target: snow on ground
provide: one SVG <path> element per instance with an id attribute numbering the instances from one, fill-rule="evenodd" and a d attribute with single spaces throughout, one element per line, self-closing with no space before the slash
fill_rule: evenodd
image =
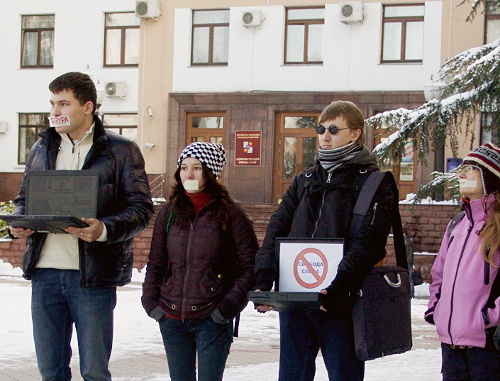
<path id="1" fill-rule="evenodd" d="M 21 279 L 21 270 L 0 260 L 0 292 L 2 303 L 0 311 L 0 368 L 22 368 L 25 363 L 35 367 L 35 359 L 31 328 L 30 303 L 31 286 L 29 282 Z M 422 317 L 427 307 L 428 284 L 416 287 L 416 299 L 412 300 L 414 348 L 409 352 L 366 362 L 366 381 L 417 380 L 435 381 L 440 380 L 440 351 L 436 342 L 434 327 L 425 323 Z M 145 315 L 140 302 L 141 289 L 144 273 L 134 270 L 133 283 L 118 290 L 118 302 L 115 312 L 115 337 L 112 361 L 138 356 L 142 353 L 164 353 L 160 334 L 156 323 Z M 242 313 L 242 323 L 240 327 L 240 340 L 245 340 L 243 345 L 254 346 L 263 346 L 279 339 L 278 314 L 274 312 L 263 314 L 257 313 L 250 304 Z M 225 372 L 224 380 L 239 381 L 258 380 L 267 381 L 276 380 L 278 365 L 276 361 L 270 362 L 261 354 L 262 361 L 255 361 L 248 365 L 228 366 Z M 320 355 L 317 360 L 317 368 L 316 381 L 327 381 L 326 371 Z M 148 381 L 165 380 L 167 374 L 151 375 Z M 126 381 L 135 379 L 126 377 L 114 377 L 114 381 Z M 76 348 L 76 340 L 73 340 L 73 347 Z"/>

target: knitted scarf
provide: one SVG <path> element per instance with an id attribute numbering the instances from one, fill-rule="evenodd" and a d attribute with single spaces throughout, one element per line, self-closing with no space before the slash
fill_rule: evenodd
<path id="1" fill-rule="evenodd" d="M 333 172 L 340 167 L 345 163 L 351 160 L 356 154 L 362 150 L 363 146 L 356 142 L 352 142 L 348 144 L 338 148 L 328 149 L 323 149 L 319 148 L 319 151 L 317 155 L 317 159 L 320 163 L 323 168 L 329 173 Z"/>

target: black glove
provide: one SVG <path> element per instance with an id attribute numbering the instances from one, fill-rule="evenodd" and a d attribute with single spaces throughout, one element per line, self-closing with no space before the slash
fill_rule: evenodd
<path id="1" fill-rule="evenodd" d="M 263 291 L 268 291 L 272 289 L 274 281 L 276 277 L 276 274 L 274 270 L 270 269 L 259 269 L 256 274 L 256 285 L 255 289 L 257 289 Z"/>
<path id="2" fill-rule="evenodd" d="M 320 300 L 322 306 L 326 309 L 327 312 L 333 312 L 335 308 L 335 297 L 334 292 L 331 285 L 324 290 L 328 291 L 326 295 L 319 293 L 319 302 Z"/>

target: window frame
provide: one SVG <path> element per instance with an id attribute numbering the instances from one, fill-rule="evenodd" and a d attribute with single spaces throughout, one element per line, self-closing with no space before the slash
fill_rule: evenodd
<path id="1" fill-rule="evenodd" d="M 128 138 L 129 138 L 129 135 L 123 135 L 123 130 L 130 130 L 135 129 L 136 131 L 136 137 L 138 137 L 138 123 L 134 125 L 125 125 L 127 124 L 119 125 L 107 125 L 106 118 L 106 116 L 119 116 L 123 115 L 128 116 L 135 116 L 138 122 L 138 114 L 133 112 L 129 113 L 125 112 L 119 113 L 113 113 L 109 112 L 111 113 L 105 113 L 101 114 L 101 120 L 105 129 L 116 130 L 118 130 L 120 135 L 124 136 Z M 137 139 L 131 139 L 136 142 L 137 142 Z"/>
<path id="2" fill-rule="evenodd" d="M 499 20 L 496 22 L 500 22 L 500 6 L 496 9 L 492 11 L 489 7 L 486 8 L 485 13 L 484 35 L 484 43 L 487 44 L 488 42 L 488 22 L 490 21 L 494 21 Z M 492 3 L 492 0 L 488 0 L 486 4 Z M 494 38 L 492 42 L 498 38 L 500 38 L 500 36 L 494 36 L 497 38 Z"/>
<path id="3" fill-rule="evenodd" d="M 207 23 L 199 24 L 195 24 L 195 12 L 208 12 L 225 11 L 230 12 L 230 9 L 226 8 L 221 8 L 219 9 L 197 9 L 192 11 L 191 46 L 191 66 L 228 66 L 229 60 L 229 53 L 227 58 L 227 62 L 213 62 L 214 50 L 214 32 L 215 28 L 227 28 L 229 34 L 230 28 L 229 30 L 230 25 L 229 21 L 226 23 L 212 23 L 214 24 Z M 208 28 L 209 28 L 208 62 L 194 62 L 194 44 L 195 28 Z M 229 37 L 228 39 L 228 51 L 229 49 Z"/>
<path id="4" fill-rule="evenodd" d="M 325 21 L 325 17 L 322 19 L 303 19 L 289 20 L 289 10 L 314 9 L 325 9 L 325 6 L 311 6 L 307 7 L 287 7 L 285 15 L 285 30 L 284 53 L 284 65 L 322 65 L 324 61 L 308 61 L 309 25 L 324 25 Z M 289 35 L 288 28 L 289 25 L 304 25 L 303 57 L 303 61 L 301 62 L 294 61 L 289 63 L 287 60 L 288 33 Z"/>
<path id="5" fill-rule="evenodd" d="M 54 55 L 52 55 L 52 61 L 49 65 L 41 63 L 41 46 L 42 40 L 41 38 L 42 32 L 52 32 L 52 49 L 54 49 L 55 35 L 55 14 L 28 14 L 24 15 L 21 15 L 21 47 L 20 68 L 23 69 L 54 68 Z M 27 33 L 33 33 L 37 32 L 38 37 L 37 42 L 37 61 L 36 65 L 24 65 L 24 51 L 26 43 L 25 37 Z M 52 19 L 53 28 L 43 28 L 39 27 L 33 28 L 24 28 L 24 19 L 27 17 L 33 17 L 35 16 L 52 16 L 53 20 Z"/>
<path id="6" fill-rule="evenodd" d="M 30 151 L 33 145 L 38 139 L 39 133 L 49 128 L 49 123 L 48 118 L 50 114 L 41 112 L 24 112 L 22 113 L 18 113 L 18 153 L 17 157 L 18 165 L 25 165 Z M 20 157 L 22 149 L 21 144 L 21 137 L 27 135 L 21 133 L 22 129 L 34 129 L 35 131 L 33 144 L 24 147 L 25 151 L 25 156 L 23 160 Z M 38 124 L 34 125 L 26 124 L 21 124 L 21 118 L 25 115 L 36 115 L 43 116 L 45 124 Z"/>
<path id="7" fill-rule="evenodd" d="M 380 64 L 409 63 L 423 63 L 423 56 L 421 60 L 408 59 L 405 58 L 406 51 L 407 27 L 408 23 L 415 22 L 420 22 L 425 23 L 425 3 L 412 3 L 408 4 L 383 4 L 382 9 L 382 34 L 380 58 Z M 401 33 L 400 58 L 399 60 L 384 60 L 384 54 L 385 28 L 386 23 L 397 23 L 395 22 L 401 23 L 402 27 Z M 424 16 L 408 16 L 386 17 L 385 12 L 387 8 L 406 7 L 410 7 L 413 6 L 419 6 L 424 7 Z M 424 41 L 424 36 L 422 36 L 422 44 Z"/>
<path id="8" fill-rule="evenodd" d="M 124 12 L 104 12 L 104 39 L 103 62 L 103 67 L 111 68 L 122 67 L 138 67 L 139 63 L 133 64 L 129 64 L 125 63 L 126 43 L 126 34 L 127 30 L 132 29 L 140 29 L 140 22 L 138 25 L 112 26 L 107 26 L 107 16 L 114 14 L 129 14 L 133 15 L 135 13 L 133 12 L 122 11 Z M 120 59 L 120 64 L 111 64 L 107 63 L 107 58 L 108 30 L 121 30 Z M 139 51 L 138 54 L 139 57 Z"/>

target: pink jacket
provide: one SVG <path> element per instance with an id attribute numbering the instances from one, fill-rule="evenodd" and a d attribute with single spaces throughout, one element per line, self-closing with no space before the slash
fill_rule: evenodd
<path id="1" fill-rule="evenodd" d="M 498 274 L 500 262 L 500 250 L 494 254 L 493 261 L 497 267 L 489 265 L 484 261 L 480 248 L 480 240 L 477 233 L 485 223 L 485 218 L 483 208 L 483 199 L 470 201 L 470 205 L 464 205 L 465 217 L 456 225 L 451 234 L 445 233 L 440 249 L 431 271 L 433 281 L 430 287 L 430 298 L 425 316 L 426 321 L 435 324 L 440 341 L 446 344 L 472 346 L 485 348 L 486 344 L 486 329 L 500 324 L 500 298 L 497 285 L 496 296 L 490 306 L 486 305 L 491 293 L 494 292 L 493 284 Z M 487 200 L 487 209 L 488 215 L 492 216 L 495 200 L 494 196 L 490 195 Z"/>

